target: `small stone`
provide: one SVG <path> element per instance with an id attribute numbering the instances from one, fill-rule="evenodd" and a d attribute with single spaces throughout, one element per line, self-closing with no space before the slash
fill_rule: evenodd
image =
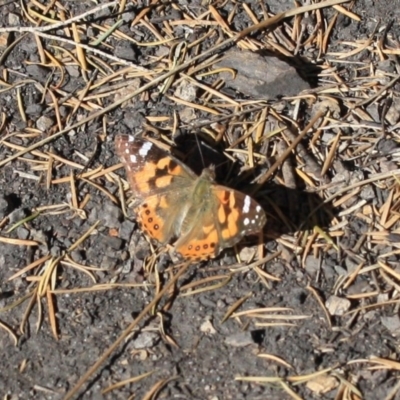
<path id="1" fill-rule="evenodd" d="M 141 240 L 137 245 L 133 243 L 129 245 L 129 250 L 130 254 L 139 260 L 144 260 L 151 252 L 149 243 L 145 240 Z"/>
<path id="2" fill-rule="evenodd" d="M 81 76 L 80 70 L 77 66 L 73 65 L 68 65 L 65 67 L 67 71 L 70 76 L 70 77 L 77 78 Z"/>
<path id="3" fill-rule="evenodd" d="M 104 225 L 108 228 L 119 228 L 121 224 L 120 222 L 122 218 L 123 214 L 121 209 L 112 203 L 107 203 L 103 211 L 103 221 Z"/>
<path id="4" fill-rule="evenodd" d="M 191 107 L 186 107 L 179 111 L 179 116 L 182 122 L 187 123 L 189 123 L 197 118 L 195 110 Z"/>
<path id="5" fill-rule="evenodd" d="M 14 26 L 19 26 L 20 24 L 20 18 L 17 14 L 11 13 L 9 13 L 8 16 L 8 21 L 9 25 Z"/>
<path id="6" fill-rule="evenodd" d="M 0 219 L 1 219 L 6 215 L 9 208 L 9 204 L 7 200 L 2 193 L 1 195 L 0 193 Z"/>
<path id="7" fill-rule="evenodd" d="M 136 16 L 136 13 L 133 11 L 127 11 L 129 12 L 125 12 L 122 14 L 122 18 L 125 23 L 129 23 L 133 21 Z"/>
<path id="8" fill-rule="evenodd" d="M 159 339 L 159 335 L 157 333 L 153 332 L 144 332 L 139 334 L 137 338 L 133 341 L 133 348 L 136 349 L 141 349 L 152 348 L 156 344 Z"/>
<path id="9" fill-rule="evenodd" d="M 1 33 L 0 36 L 0 49 L 1 49 L 5 50 L 3 49 L 7 48 L 8 44 L 9 36 L 11 34 L 7 33 Z"/>
<path id="10" fill-rule="evenodd" d="M 32 64 L 33 65 L 28 65 L 26 66 L 26 70 L 27 74 L 35 79 L 37 79 L 40 83 L 45 84 L 47 80 L 48 73 L 47 69 L 43 67 L 38 65 Z"/>
<path id="11" fill-rule="evenodd" d="M 130 81 L 126 83 L 126 85 L 119 90 L 114 96 L 114 100 L 117 101 L 127 96 L 136 91 L 140 88 L 141 82 L 139 78 Z M 129 100 L 122 103 L 121 108 L 125 108 L 134 107 L 138 100 L 136 95 L 135 97 L 130 98 Z"/>
<path id="12" fill-rule="evenodd" d="M 96 204 L 90 211 L 88 217 L 88 221 L 91 223 L 93 223 L 97 221 L 98 219 L 98 210 L 96 206 Z"/>
<path id="13" fill-rule="evenodd" d="M 311 87 L 297 72 L 292 66 L 276 57 L 272 56 L 265 56 L 249 51 L 244 51 L 236 49 L 232 49 L 225 53 L 222 59 L 212 66 L 213 68 L 222 70 L 231 69 L 235 70 L 236 74 L 233 77 L 231 72 L 220 72 L 221 78 L 225 80 L 225 85 L 246 95 L 252 98 L 272 99 L 282 95 L 287 96 L 293 96 Z"/>
<path id="14" fill-rule="evenodd" d="M 250 247 L 244 246 L 240 251 L 240 252 L 239 256 L 243 263 L 248 264 L 254 257 L 256 252 L 254 247 Z"/>
<path id="15" fill-rule="evenodd" d="M 80 263 L 84 261 L 83 252 L 81 250 L 77 249 L 76 249 L 72 251 L 70 255 L 71 255 L 72 260 L 76 262 L 76 263 Z"/>
<path id="16" fill-rule="evenodd" d="M 129 274 L 132 270 L 133 268 L 133 264 L 134 264 L 132 260 L 128 260 L 128 261 L 124 263 L 122 269 L 121 268 L 121 273 L 125 275 Z"/>
<path id="17" fill-rule="evenodd" d="M 329 99 L 325 99 L 320 101 L 317 101 L 314 105 L 312 109 L 312 115 L 316 115 L 319 112 L 323 112 L 321 113 L 325 114 L 329 111 L 335 119 L 336 118 L 340 118 L 341 112 L 340 106 L 338 101 L 336 99 L 330 98 Z M 335 138 L 338 135 L 334 135 Z"/>
<path id="18" fill-rule="evenodd" d="M 25 113 L 29 115 L 40 115 L 44 108 L 42 104 L 33 103 L 29 105 L 28 105 L 25 110 Z"/>
<path id="19" fill-rule="evenodd" d="M 27 215 L 24 209 L 20 208 L 13 211 L 13 212 L 9 214 L 9 222 L 11 225 L 24 219 Z"/>
<path id="20" fill-rule="evenodd" d="M 343 316 L 349 309 L 351 305 L 351 303 L 348 299 L 339 297 L 334 295 L 329 297 L 325 304 L 326 307 L 330 315 L 339 316 Z"/>
<path id="21" fill-rule="evenodd" d="M 127 241 L 129 241 L 131 237 L 133 231 L 135 227 L 135 223 L 129 220 L 124 220 L 121 225 L 119 229 L 119 237 Z"/>
<path id="22" fill-rule="evenodd" d="M 19 239 L 24 240 L 28 239 L 30 232 L 22 226 L 21 226 L 17 228 L 17 235 Z"/>
<path id="23" fill-rule="evenodd" d="M 117 259 L 108 256 L 104 256 L 101 262 L 101 268 L 103 268 L 107 270 L 114 270 L 117 264 Z"/>
<path id="24" fill-rule="evenodd" d="M 305 261 L 305 269 L 309 275 L 313 277 L 317 274 L 320 269 L 320 260 L 311 255 L 308 255 Z"/>
<path id="25" fill-rule="evenodd" d="M 43 115 L 36 121 L 36 126 L 39 130 L 43 132 L 47 132 L 53 125 L 53 119 L 47 116 Z"/>
<path id="26" fill-rule="evenodd" d="M 364 186 L 363 187 L 359 196 L 364 200 L 372 200 L 376 198 L 376 195 L 373 186 L 369 184 L 368 184 Z"/>
<path id="27" fill-rule="evenodd" d="M 181 99 L 189 102 L 193 102 L 197 97 L 197 87 L 190 83 L 185 80 L 182 80 L 176 89 L 174 93 L 174 96 Z"/>
<path id="28" fill-rule="evenodd" d="M 136 52 L 132 45 L 125 41 L 121 41 L 116 47 L 114 53 L 115 56 L 126 60 L 132 61 L 136 61 L 137 57 Z"/>
<path id="29" fill-rule="evenodd" d="M 101 235 L 100 238 L 100 243 L 114 250 L 120 250 L 122 246 L 123 242 L 122 239 L 105 235 Z"/>
<path id="30" fill-rule="evenodd" d="M 61 248 L 59 246 L 55 245 L 53 245 L 50 250 L 50 254 L 54 257 L 56 258 L 60 256 L 61 254 Z"/>
<path id="31" fill-rule="evenodd" d="M 201 324 L 200 329 L 201 332 L 206 334 L 210 334 L 213 335 L 217 333 L 217 332 L 213 326 L 209 318 L 207 318 L 206 321 Z"/>
<path id="32" fill-rule="evenodd" d="M 336 388 L 339 384 L 336 378 L 327 374 L 323 374 L 316 377 L 308 381 L 307 380 L 306 386 L 308 389 L 318 395 L 324 394 L 329 392 Z"/>
<path id="33" fill-rule="evenodd" d="M 393 336 L 399 336 L 400 334 L 400 320 L 399 316 L 395 315 L 394 316 L 388 317 L 381 317 L 381 321 L 384 326 L 388 329 Z"/>
<path id="34" fill-rule="evenodd" d="M 400 119 L 400 101 L 397 97 L 393 97 L 392 100 L 392 104 L 386 114 L 385 117 L 387 120 L 391 125 L 395 125 Z"/>
<path id="35" fill-rule="evenodd" d="M 228 345 L 235 347 L 244 347 L 255 343 L 253 338 L 251 334 L 251 332 L 245 331 L 247 332 L 242 332 L 233 334 L 227 337 L 226 336 L 225 343 Z"/>

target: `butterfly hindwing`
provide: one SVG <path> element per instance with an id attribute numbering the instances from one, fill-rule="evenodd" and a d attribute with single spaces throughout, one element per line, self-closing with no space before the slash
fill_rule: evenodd
<path id="1" fill-rule="evenodd" d="M 203 259 L 215 257 L 222 249 L 233 246 L 239 242 L 244 236 L 258 232 L 262 229 L 266 221 L 265 213 L 259 204 L 249 196 L 235 190 L 222 186 L 212 185 L 210 189 L 210 194 L 209 199 L 204 199 L 205 204 L 201 207 L 194 207 L 189 210 L 188 217 L 192 213 L 196 213 L 195 218 L 190 218 L 191 223 L 186 234 L 179 239 L 175 244 L 176 251 L 186 259 L 198 261 Z"/>

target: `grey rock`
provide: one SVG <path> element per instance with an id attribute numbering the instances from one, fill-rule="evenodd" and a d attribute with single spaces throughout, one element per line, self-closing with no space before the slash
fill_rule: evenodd
<path id="1" fill-rule="evenodd" d="M 127 241 L 129 241 L 131 237 L 133 231 L 135 227 L 135 223 L 129 220 L 124 220 L 126 221 L 123 221 L 119 229 L 119 237 Z"/>
<path id="2" fill-rule="evenodd" d="M 98 219 L 98 210 L 96 206 L 95 206 L 93 207 L 92 207 L 89 213 L 88 217 L 88 221 L 91 223 L 93 223 L 97 221 Z"/>
<path id="3" fill-rule="evenodd" d="M 2 219 L 7 213 L 9 206 L 9 204 L 7 200 L 2 193 L 1 195 L 0 193 L 0 219 Z"/>
<path id="4" fill-rule="evenodd" d="M 244 332 L 236 333 L 226 337 L 225 342 L 228 345 L 235 347 L 243 347 L 254 344 L 255 343 L 252 335 L 250 331 L 246 331 Z"/>
<path id="5" fill-rule="evenodd" d="M 71 257 L 76 263 L 80 263 L 84 261 L 84 256 L 82 251 L 78 249 L 76 249 L 72 251 L 70 255 L 71 255 Z"/>
<path id="6" fill-rule="evenodd" d="M 35 79 L 37 79 L 40 83 L 45 84 L 47 79 L 48 71 L 47 69 L 38 65 L 28 65 L 26 66 L 26 70 L 27 74 Z"/>
<path id="7" fill-rule="evenodd" d="M 111 270 L 115 269 L 118 260 L 112 257 L 110 257 L 106 255 L 107 256 L 104 256 L 101 262 L 101 268 L 108 269 L 106 270 Z"/>
<path id="8" fill-rule="evenodd" d="M 24 240 L 28 239 L 30 232 L 22 226 L 21 226 L 17 228 L 17 234 L 18 238 Z"/>
<path id="9" fill-rule="evenodd" d="M 50 117 L 43 115 L 36 121 L 36 126 L 39 130 L 43 132 L 47 132 L 53 125 L 54 124 L 54 120 Z"/>
<path id="10" fill-rule="evenodd" d="M 38 104 L 32 103 L 27 106 L 25 110 L 26 114 L 31 115 L 40 115 L 44 107 L 42 104 Z"/>
<path id="11" fill-rule="evenodd" d="M 55 246 L 52 246 L 50 250 L 50 254 L 54 257 L 59 257 L 61 254 L 61 248 L 57 245 L 53 245 Z"/>
<path id="12" fill-rule="evenodd" d="M 103 236 L 100 236 L 100 243 L 114 250 L 120 250 L 121 248 L 123 243 L 122 239 L 115 237 L 105 235 L 101 235 Z"/>
<path id="13" fill-rule="evenodd" d="M 125 42 L 119 42 L 115 49 L 115 56 L 130 61 L 135 61 L 137 58 L 136 52 L 132 45 L 131 44 L 124 41 Z"/>
<path id="14" fill-rule="evenodd" d="M 132 344 L 134 349 L 141 349 L 152 348 L 156 344 L 159 339 L 159 335 L 157 333 L 153 332 L 144 332 L 139 334 L 137 338 L 134 340 Z"/>
<path id="15" fill-rule="evenodd" d="M 10 224 L 13 224 L 25 218 L 27 215 L 25 210 L 21 208 L 19 208 L 15 210 L 9 215 L 9 220 Z"/>
<path id="16" fill-rule="evenodd" d="M 134 262 L 131 260 L 127 260 L 129 261 L 125 262 L 122 268 L 121 273 L 125 275 L 130 273 L 132 271 Z"/>
<path id="17" fill-rule="evenodd" d="M 119 228 L 121 224 L 120 223 L 121 220 L 123 215 L 121 209 L 113 204 L 112 203 L 108 203 L 104 208 L 103 219 L 104 225 L 109 228 Z"/>
<path id="18" fill-rule="evenodd" d="M 136 13 L 134 11 L 130 11 L 122 14 L 122 18 L 125 23 L 128 23 L 133 21 L 136 16 Z"/>
<path id="19" fill-rule="evenodd" d="M 220 73 L 221 77 L 225 80 L 226 86 L 236 90 L 252 98 L 273 99 L 279 96 L 293 96 L 310 87 L 308 83 L 300 77 L 295 69 L 287 63 L 273 56 L 264 56 L 248 51 L 240 51 L 235 49 L 227 52 L 224 58 L 219 62 L 214 64 L 213 68 L 230 68 L 236 70 L 236 76 L 233 78 L 231 73 L 226 72 Z"/>
<path id="20" fill-rule="evenodd" d="M 399 316 L 395 315 L 396 316 L 386 317 L 382 317 L 381 320 L 382 324 L 390 331 L 392 335 L 396 336 L 400 335 L 400 320 Z"/>
<path id="21" fill-rule="evenodd" d="M 320 268 L 320 260 L 311 255 L 309 257 L 308 255 L 305 261 L 305 269 L 309 275 L 313 277 L 316 275 Z"/>
<path id="22" fill-rule="evenodd" d="M 376 195 L 373 186 L 370 184 L 366 185 L 365 185 L 361 191 L 360 196 L 360 197 L 365 200 L 371 200 L 376 198 Z"/>

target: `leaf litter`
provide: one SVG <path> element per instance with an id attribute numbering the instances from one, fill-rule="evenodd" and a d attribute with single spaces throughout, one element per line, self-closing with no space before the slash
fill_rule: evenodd
<path id="1" fill-rule="evenodd" d="M 242 398 L 249 396 L 308 398 L 334 392 L 335 399 L 394 398 L 399 389 L 396 320 L 388 324 L 387 317 L 397 316 L 399 285 L 398 260 L 399 199 L 398 130 L 400 118 L 398 99 L 398 67 L 393 57 L 398 54 L 398 44 L 389 23 L 373 26 L 365 36 L 337 39 L 341 20 L 361 22 L 360 9 L 350 1 L 326 1 L 273 13 L 266 3 L 202 2 L 192 8 L 181 2 L 112 2 L 72 5 L 66 2 L 36 1 L 2 5 L 5 17 L 0 33 L 2 75 L 0 79 L 1 121 L 0 160 L 3 207 L 0 211 L 0 245 L 5 249 L 0 264 L 2 286 L 0 326 L 7 342 L 21 347 L 36 340 L 29 326 L 35 322 L 37 335 L 46 330 L 61 346 L 86 310 L 67 311 L 69 298 L 101 292 L 105 296 L 132 295 L 138 301 L 137 316 L 102 344 L 103 353 L 85 361 L 78 374 L 58 385 L 36 383 L 30 388 L 41 395 L 58 393 L 65 400 L 90 389 L 91 379 L 121 346 L 158 316 L 161 347 L 144 349 L 139 358 L 113 359 L 120 367 L 140 363 L 127 374 L 116 366 L 110 376 L 100 380 L 100 391 L 124 398 L 137 395 L 146 400 L 173 393 L 183 375 L 187 382 L 178 388 L 188 396 L 201 389 L 201 397 Z M 267 210 L 268 224 L 258 241 L 249 239 L 220 258 L 199 266 L 180 266 L 167 251 L 144 239 L 133 225 L 122 224 L 119 206 L 127 216 L 128 188 L 113 154 L 112 139 L 119 130 L 139 131 L 143 128 L 167 148 L 186 142 L 181 154 L 201 141 L 229 159 L 221 173 L 227 183 L 254 194 Z M 206 388 L 189 378 L 173 354 L 187 344 L 182 325 L 190 325 L 213 298 L 215 316 L 208 320 L 216 332 L 213 337 L 264 329 L 265 339 L 240 349 L 244 367 L 234 368 L 222 377 L 226 390 L 211 376 Z M 254 83 L 262 87 L 276 79 L 281 98 L 271 98 L 254 87 L 242 94 L 239 87 L 229 88 L 228 80 L 247 71 L 223 62 L 230 46 L 236 51 L 256 53 L 267 60 L 271 53 L 294 64 L 289 81 L 281 77 Z M 229 362 L 223 339 L 215 343 L 222 366 Z M 195 341 L 196 330 L 192 330 L 192 353 L 209 339 L 206 331 Z M 295 80 L 319 83 L 292 94 Z M 156 366 L 160 357 L 178 367 L 173 372 Z M 8 381 L 4 384 L 9 393 L 18 394 Z M 372 394 L 368 381 L 380 382 Z M 370 371 L 387 371 L 385 379 Z M 370 347 L 357 345 L 369 337 Z M 177 317 L 186 308 L 192 315 Z M 261 373 L 256 374 L 250 359 Z M 307 362 L 313 354 L 316 362 Z"/>

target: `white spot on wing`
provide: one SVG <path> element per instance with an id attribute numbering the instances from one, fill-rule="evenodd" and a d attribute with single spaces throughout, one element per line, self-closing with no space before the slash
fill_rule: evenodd
<path id="1" fill-rule="evenodd" d="M 135 139 L 135 137 L 131 135 L 129 135 L 128 138 L 128 142 L 133 142 Z"/>
<path id="2" fill-rule="evenodd" d="M 243 208 L 243 212 L 246 213 L 248 213 L 250 209 L 251 200 L 249 196 L 247 195 L 246 194 Z"/>
<path id="3" fill-rule="evenodd" d="M 248 218 L 245 218 L 244 220 L 244 224 L 246 227 L 249 223 L 250 222 Z"/>
<path id="4" fill-rule="evenodd" d="M 261 211 L 261 207 L 258 205 L 257 204 L 256 211 L 259 212 Z"/>
<path id="5" fill-rule="evenodd" d="M 130 150 L 128 148 L 125 150 L 126 154 L 129 154 L 130 152 Z"/>
<path id="6" fill-rule="evenodd" d="M 130 160 L 132 163 L 136 163 L 137 161 L 137 160 L 136 156 L 131 154 L 130 156 Z"/>
<path id="7" fill-rule="evenodd" d="M 143 157 L 147 156 L 148 153 L 151 148 L 152 148 L 153 144 L 150 142 L 145 142 L 141 148 L 140 147 L 139 154 Z"/>

